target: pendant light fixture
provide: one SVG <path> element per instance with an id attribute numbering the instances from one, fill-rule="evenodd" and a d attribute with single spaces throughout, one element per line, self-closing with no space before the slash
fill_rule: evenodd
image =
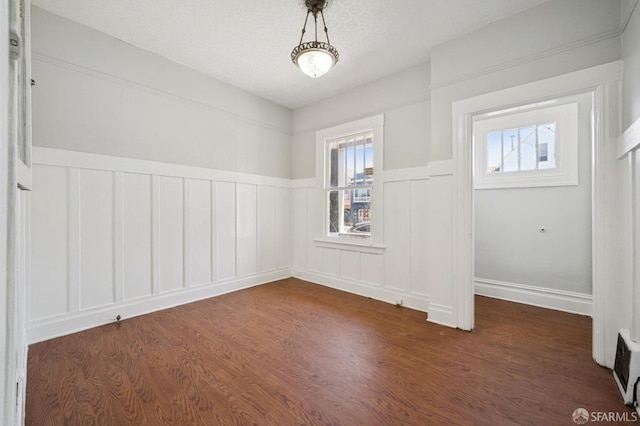
<path id="1" fill-rule="evenodd" d="M 323 11 L 328 5 L 329 0 L 304 0 L 304 4 L 307 9 L 307 14 L 305 20 L 299 45 L 294 48 L 291 54 L 291 58 L 294 64 L 298 66 L 304 73 L 313 78 L 317 78 L 325 74 L 338 60 L 339 56 L 338 52 L 329 42 L 328 30 L 324 18 Z M 303 42 L 303 40 L 308 20 L 309 14 L 313 15 L 314 20 L 315 40 L 313 41 Z M 322 19 L 326 39 L 326 43 L 318 41 L 318 13 Z"/>

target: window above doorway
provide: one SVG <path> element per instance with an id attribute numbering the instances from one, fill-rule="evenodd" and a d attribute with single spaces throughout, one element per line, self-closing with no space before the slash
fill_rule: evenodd
<path id="1" fill-rule="evenodd" d="M 474 121 L 474 132 L 475 166 L 474 179 L 475 189 L 486 189 L 578 185 L 578 139 L 577 120 L 578 108 L 576 103 L 562 105 L 517 112 L 484 114 Z"/>

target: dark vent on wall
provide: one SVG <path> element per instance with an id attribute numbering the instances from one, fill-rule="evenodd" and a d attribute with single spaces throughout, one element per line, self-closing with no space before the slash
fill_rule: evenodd
<path id="1" fill-rule="evenodd" d="M 618 335 L 613 375 L 617 383 L 626 405 L 631 405 L 635 403 L 634 396 L 636 383 L 640 378 L 640 343 L 634 342 L 631 338 L 628 330 L 622 328 Z"/>

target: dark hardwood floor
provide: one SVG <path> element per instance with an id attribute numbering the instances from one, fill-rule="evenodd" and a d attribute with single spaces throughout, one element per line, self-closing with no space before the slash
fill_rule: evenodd
<path id="1" fill-rule="evenodd" d="M 610 371 L 595 364 L 591 357 L 591 318 L 485 298 L 476 297 L 476 329 L 470 333 L 425 322 L 425 314 L 293 279 L 289 279 L 151 314 L 33 345 L 29 349 L 26 425 L 250 425 L 404 425 L 487 424 L 573 425 L 572 412 L 581 406 L 590 411 L 632 412 L 623 405 Z"/>

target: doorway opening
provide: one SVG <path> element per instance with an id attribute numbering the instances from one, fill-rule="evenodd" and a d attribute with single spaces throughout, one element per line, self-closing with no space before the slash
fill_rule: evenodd
<path id="1" fill-rule="evenodd" d="M 453 116 L 454 201 L 453 210 L 453 251 L 456 262 L 453 272 L 453 305 L 456 327 L 470 331 L 474 326 L 475 263 L 474 230 L 474 187 L 473 124 L 475 118 L 489 113 L 584 94 L 592 97 L 593 111 L 591 118 L 592 128 L 592 163 L 591 217 L 593 318 L 593 358 L 601 365 L 612 366 L 617 332 L 615 313 L 610 307 L 619 301 L 619 296 L 607 290 L 617 261 L 615 256 L 616 232 L 610 228 L 615 213 L 617 182 L 616 177 L 619 104 L 618 100 L 621 71 L 620 61 L 598 66 L 454 102 L 452 110 Z"/>
<path id="2" fill-rule="evenodd" d="M 587 92 L 473 115 L 473 144 L 474 294 L 552 309 L 592 316 L 592 275 L 591 206 L 592 180 L 593 92 Z"/>

